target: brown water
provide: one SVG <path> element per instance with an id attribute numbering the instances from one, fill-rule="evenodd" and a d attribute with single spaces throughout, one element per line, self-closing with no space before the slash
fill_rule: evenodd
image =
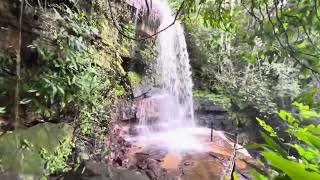
<path id="1" fill-rule="evenodd" d="M 161 167 L 165 168 L 166 169 L 178 169 L 180 164 L 182 160 L 182 157 L 180 155 L 168 153 L 167 155 L 166 153 L 166 155 L 161 163 Z"/>

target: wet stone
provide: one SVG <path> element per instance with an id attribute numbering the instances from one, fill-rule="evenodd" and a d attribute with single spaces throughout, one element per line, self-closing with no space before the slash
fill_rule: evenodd
<path id="1" fill-rule="evenodd" d="M 139 134 L 138 130 L 135 126 L 131 126 L 129 129 L 129 135 L 135 136 Z"/>
<path id="2" fill-rule="evenodd" d="M 192 166 L 194 163 L 195 162 L 187 161 L 183 163 L 185 166 Z"/>
<path id="3" fill-rule="evenodd" d="M 79 167 L 77 172 L 71 172 L 65 175 L 64 178 L 66 180 L 149 180 L 149 178 L 145 175 L 144 174 L 134 170 L 119 168 L 112 167 L 104 163 L 102 163 L 91 161 L 87 161 Z"/>

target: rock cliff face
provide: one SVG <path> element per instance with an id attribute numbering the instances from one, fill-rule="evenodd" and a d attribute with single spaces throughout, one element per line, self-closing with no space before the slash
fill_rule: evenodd
<path id="1" fill-rule="evenodd" d="M 24 0 L 23 14 L 21 14 L 21 0 L 0 0 L 0 110 L 4 109 L 0 114 L 0 179 L 14 179 L 24 173 L 40 176 L 49 166 L 44 167 L 47 162 L 40 152 L 43 147 L 51 156 L 56 156 L 55 152 L 65 138 L 76 141 L 72 151 L 72 158 L 64 157 L 58 164 L 73 162 L 76 156 L 84 151 L 90 155 L 90 159 L 108 156 L 103 152 L 91 153 L 104 146 L 105 133 L 110 126 L 109 115 L 114 110 L 113 101 L 117 95 L 112 94 L 115 90 L 114 86 L 116 80 L 120 84 L 125 81 L 124 72 L 120 64 L 123 51 L 127 51 L 118 32 L 109 19 L 109 15 L 102 6 L 91 9 L 92 5 L 101 6 L 97 4 L 105 0 L 90 1 L 86 0 L 73 1 L 61 0 L 48 0 L 45 8 L 45 1 L 29 0 Z M 45 102 L 51 90 L 45 89 L 47 83 L 43 83 L 43 77 L 50 77 L 54 74 L 59 74 L 62 70 L 50 64 L 58 59 L 62 62 L 67 59 L 67 52 L 79 53 L 83 52 L 74 46 L 69 44 L 62 47 L 51 33 L 58 32 L 63 29 L 63 40 L 68 40 L 68 38 L 79 39 L 81 47 L 90 48 L 96 56 L 84 56 L 85 52 L 74 60 L 76 72 L 82 71 L 76 67 L 85 67 L 83 72 L 88 72 L 89 62 L 83 66 L 81 60 L 86 59 L 94 60 L 97 65 L 90 70 L 103 70 L 103 74 L 108 74 L 108 85 L 103 84 L 102 90 L 90 89 L 92 94 L 106 98 L 98 101 L 96 106 L 85 110 L 89 113 L 96 112 L 95 120 L 102 120 L 98 123 L 80 123 L 83 119 L 78 110 L 83 108 L 78 101 L 62 105 L 63 100 L 54 95 L 51 102 Z M 13 117 L 12 112 L 15 83 L 15 63 L 17 52 L 19 51 L 20 17 L 22 17 L 21 28 L 21 83 L 19 113 L 22 129 L 14 129 L 12 121 Z M 69 93 L 73 96 L 84 98 L 83 87 L 77 93 L 75 88 L 71 88 L 70 82 L 66 87 L 61 86 L 63 79 L 70 75 L 70 71 L 65 71 L 62 78 L 57 78 L 56 85 L 60 84 L 59 90 L 64 96 Z M 120 0 L 110 0 L 113 6 L 114 16 L 127 16 L 131 10 Z M 44 49 L 52 51 L 52 58 L 48 58 L 50 63 L 46 63 L 41 58 L 41 53 L 35 48 L 30 47 L 37 41 Z M 87 24 L 87 18 L 92 14 L 101 16 L 98 21 L 102 24 Z M 78 27 L 80 21 L 72 15 L 78 15 L 85 20 L 84 27 Z M 91 128 L 97 131 L 82 133 L 80 125 L 85 125 L 82 129 Z M 119 22 L 128 23 L 126 17 L 121 18 L 115 17 Z M 86 136 L 87 143 L 79 140 L 80 132 L 82 137 Z M 76 26 L 80 29 L 81 33 L 69 30 Z M 33 104 L 38 99 L 43 110 Z M 103 78 L 97 78 L 100 85 L 107 81 Z M 90 32 L 84 31 L 88 27 L 94 28 Z M 67 13 L 64 7 L 68 7 L 72 12 Z M 86 160 L 85 156 L 79 156 L 81 160 Z M 51 28 L 46 28 L 45 24 L 49 24 Z M 86 100 L 94 99 L 90 95 Z M 83 11 L 72 11 L 80 8 Z M 77 77 L 85 77 L 78 73 Z M 102 105 L 99 110 L 95 107 Z M 56 14 L 52 7 L 56 8 Z M 93 138 L 95 143 L 91 145 Z M 47 53 L 44 57 L 50 56 Z M 50 38 L 45 34 L 50 34 Z M 78 82 L 80 78 L 74 80 Z M 102 106 L 107 108 L 102 110 Z"/>
<path id="2" fill-rule="evenodd" d="M 221 130 L 226 131 L 231 133 L 235 133 L 237 129 L 236 124 L 228 116 L 227 110 L 220 106 L 215 104 L 211 101 L 207 99 L 203 98 L 194 98 L 194 102 L 195 118 L 198 125 L 203 127 L 207 127 L 211 128 L 212 127 L 216 130 Z M 139 113 L 136 111 L 139 109 L 148 109 L 150 103 L 158 103 L 148 100 L 148 97 L 145 98 L 139 98 L 131 102 L 124 100 L 119 100 L 117 103 L 117 113 L 115 117 L 116 120 L 125 121 L 137 121 L 139 118 Z M 146 112 L 148 118 L 149 116 L 151 120 L 155 120 L 159 114 L 155 111 L 150 110 Z"/>
<path id="3" fill-rule="evenodd" d="M 236 126 L 234 122 L 228 117 L 227 110 L 207 99 L 203 98 L 194 98 L 194 104 L 195 116 L 196 120 L 200 126 L 211 127 L 209 128 L 213 127 L 216 130 L 221 130 L 226 131 L 232 133 L 236 132 Z"/>
<path id="4" fill-rule="evenodd" d="M 19 31 L 20 23 L 19 25 L 20 11 L 20 2 L 17 0 L 2 0 L 0 3 L 0 49 L 12 49 L 16 51 L 18 50 L 19 42 Z M 35 59 L 33 50 L 29 46 L 33 40 L 37 38 L 39 35 L 41 20 L 38 9 L 30 6 L 25 6 L 23 12 L 22 17 L 22 24 L 21 29 L 22 37 L 21 42 L 22 44 L 21 49 L 21 53 L 22 61 L 26 63 Z"/>
<path id="5" fill-rule="evenodd" d="M 119 98 L 116 102 L 116 112 L 113 117 L 114 120 L 117 121 L 135 121 L 136 119 L 136 109 L 135 102 L 130 100 L 120 99 Z"/>

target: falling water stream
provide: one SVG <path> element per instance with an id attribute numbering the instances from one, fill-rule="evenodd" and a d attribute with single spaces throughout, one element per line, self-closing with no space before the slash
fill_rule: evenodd
<path id="1" fill-rule="evenodd" d="M 220 160 L 231 156 L 235 144 L 220 131 L 210 131 L 210 129 L 203 127 L 196 127 L 193 108 L 191 68 L 189 62 L 189 58 L 183 28 L 179 22 L 174 23 L 175 15 L 165 0 L 147 0 L 148 6 L 146 4 L 146 0 L 127 0 L 127 2 L 136 8 L 136 18 L 138 18 L 138 12 L 142 13 L 145 17 L 142 27 L 148 31 L 153 28 L 156 23 L 157 28 L 156 32 L 163 31 L 156 36 L 156 48 L 157 52 L 156 65 L 153 74 L 156 74 L 155 88 L 151 96 L 138 100 L 137 105 L 137 116 L 140 124 L 132 126 L 138 130 L 138 135 L 127 136 L 127 140 L 132 142 L 132 146 L 129 154 L 130 158 L 129 162 L 136 165 L 140 168 L 147 167 L 146 172 L 151 170 L 151 167 L 156 167 L 156 171 L 152 170 L 152 172 L 160 172 L 159 169 L 164 168 L 168 177 L 177 177 L 177 179 L 203 180 L 220 179 L 223 175 L 226 167 L 225 162 Z M 247 160 L 251 160 L 247 151 L 239 146 L 241 150 L 237 152 Z M 244 162 L 239 159 L 237 161 L 237 167 L 245 168 Z M 152 164 L 140 165 L 149 162 L 159 162 L 159 166 Z M 158 174 L 155 176 L 162 176 Z"/>
<path id="2" fill-rule="evenodd" d="M 162 146 L 169 150 L 177 152 L 195 150 L 202 150 L 202 145 L 197 140 L 195 133 L 200 130 L 195 127 L 193 108 L 192 89 L 193 85 L 191 75 L 191 70 L 183 28 L 179 22 L 176 22 L 171 26 L 175 19 L 175 15 L 165 0 L 156 0 L 148 1 L 148 7 L 144 0 L 132 0 L 131 3 L 137 8 L 137 12 L 149 12 L 148 17 L 152 21 L 159 21 L 160 24 L 156 31 L 158 32 L 170 26 L 170 27 L 157 35 L 156 40 L 157 55 L 156 62 L 156 70 L 157 77 L 155 86 L 161 90 L 144 100 L 146 105 L 138 108 L 139 127 L 140 133 L 139 140 L 147 144 Z M 151 120 L 150 114 L 157 114 L 156 120 Z"/>

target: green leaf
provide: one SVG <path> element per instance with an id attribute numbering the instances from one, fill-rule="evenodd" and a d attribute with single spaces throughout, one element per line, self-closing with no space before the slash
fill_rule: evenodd
<path id="1" fill-rule="evenodd" d="M 236 172 L 233 172 L 232 177 L 233 175 L 233 180 L 238 180 L 239 178 Z"/>
<path id="2" fill-rule="evenodd" d="M 290 123 L 291 124 L 295 122 L 296 121 L 294 117 L 289 113 L 287 111 L 281 110 L 278 112 L 278 114 L 282 120 L 287 120 L 289 124 Z"/>
<path id="3" fill-rule="evenodd" d="M 317 147 L 319 150 L 320 148 L 320 139 L 319 137 L 314 135 L 307 130 L 309 129 L 304 129 L 300 128 L 296 130 L 291 132 L 291 134 L 292 134 L 298 138 L 300 140 L 310 145 Z"/>
<path id="4" fill-rule="evenodd" d="M 30 103 L 31 101 L 31 99 L 23 98 L 25 99 L 20 100 L 19 103 L 20 104 L 24 105 Z"/>
<path id="5" fill-rule="evenodd" d="M 254 56 L 250 53 L 246 53 L 245 56 L 248 62 L 252 64 L 256 64 L 254 63 L 256 62 Z"/>
<path id="6" fill-rule="evenodd" d="M 295 144 L 296 145 L 291 145 L 291 147 L 293 147 L 297 150 L 301 157 L 302 157 L 310 161 L 316 159 L 316 157 L 320 155 L 320 153 L 319 152 L 314 150 L 310 148 L 304 148 L 299 145 Z"/>
<path id="7" fill-rule="evenodd" d="M 256 172 L 257 171 L 253 171 L 250 173 L 254 178 L 254 180 L 268 180 L 269 178 Z"/>
<path id="8" fill-rule="evenodd" d="M 307 112 L 303 112 L 302 115 L 305 119 L 308 119 L 314 117 L 320 117 L 320 114 L 316 113 L 318 112 L 312 111 L 305 111 Z"/>
<path id="9" fill-rule="evenodd" d="M 56 86 L 53 84 L 51 84 L 52 89 L 52 93 L 50 97 L 50 102 L 53 103 L 54 101 L 55 95 L 56 97 L 57 90 Z"/>
<path id="10" fill-rule="evenodd" d="M 310 109 L 308 105 L 304 105 L 295 101 L 294 103 L 293 101 L 293 105 L 294 105 L 299 108 L 299 109 L 301 112 L 308 111 Z"/>
<path id="11" fill-rule="evenodd" d="M 63 88 L 59 86 L 57 86 L 57 89 L 59 93 L 63 96 L 65 95 L 65 92 Z"/>
<path id="12" fill-rule="evenodd" d="M 38 92 L 36 91 L 38 90 L 31 89 L 26 92 L 33 93 Z"/>
<path id="13" fill-rule="evenodd" d="M 245 148 L 248 149 L 254 149 L 268 147 L 268 145 L 266 144 L 248 144 L 250 145 L 246 145 Z"/>
<path id="14" fill-rule="evenodd" d="M 277 135 L 277 134 L 270 125 L 266 124 L 267 123 L 263 120 L 257 117 L 256 119 L 259 123 L 270 135 L 271 136 L 276 137 Z"/>
<path id="15" fill-rule="evenodd" d="M 273 150 L 273 149 L 277 151 L 279 153 L 284 157 L 285 157 L 287 156 L 287 152 L 282 149 L 284 148 L 282 148 L 270 137 L 263 132 L 260 132 L 262 136 L 265 141 L 269 146 L 269 148 L 267 149 Z"/>
<path id="16" fill-rule="evenodd" d="M 320 179 L 320 174 L 313 172 L 307 171 L 304 166 L 305 165 L 292 161 L 291 161 L 282 157 L 276 153 L 272 151 L 267 151 L 269 152 L 261 152 L 261 153 L 272 166 L 278 169 L 287 174 L 290 178 L 298 180 L 307 179 L 313 180 Z"/>
<path id="17" fill-rule="evenodd" d="M 313 134 L 320 135 L 320 125 L 317 126 L 317 127 L 313 124 L 310 125 L 306 127 L 309 131 L 313 133 Z"/>
<path id="18" fill-rule="evenodd" d="M 306 40 L 302 41 L 301 43 L 296 46 L 297 48 L 302 49 L 306 48 L 306 47 L 308 43 L 308 41 Z"/>
<path id="19" fill-rule="evenodd" d="M 3 107 L 0 107 L 0 114 L 4 114 L 6 112 L 5 109 L 7 108 Z"/>

